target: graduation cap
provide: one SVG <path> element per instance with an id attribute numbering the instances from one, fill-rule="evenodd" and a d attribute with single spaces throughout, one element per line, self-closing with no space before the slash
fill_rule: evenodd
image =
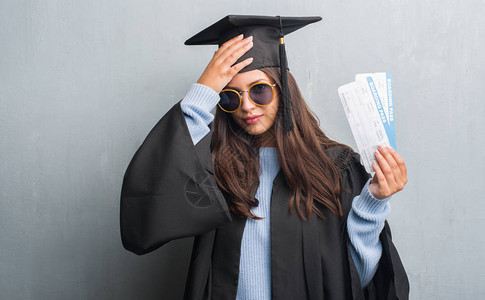
<path id="1" fill-rule="evenodd" d="M 227 41 L 236 36 L 242 33 L 245 37 L 253 35 L 253 47 L 246 52 L 235 64 L 239 63 L 249 57 L 253 57 L 253 62 L 239 72 L 244 72 L 267 67 L 280 67 L 281 71 L 282 95 L 284 109 L 283 113 L 284 133 L 293 130 L 293 125 L 290 112 L 291 108 L 287 78 L 287 72 L 288 68 L 284 40 L 284 35 L 291 33 L 309 24 L 322 20 L 320 16 L 310 17 L 293 17 L 271 16 L 237 15 L 228 15 L 185 41 L 185 45 L 218 45 L 219 47 Z"/>

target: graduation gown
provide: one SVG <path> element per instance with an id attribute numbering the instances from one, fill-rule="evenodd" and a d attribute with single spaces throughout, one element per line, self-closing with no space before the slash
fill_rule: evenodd
<path id="1" fill-rule="evenodd" d="M 235 299 L 237 290 L 241 243 L 246 218 L 235 215 L 229 211 L 226 201 L 215 182 L 210 145 L 212 129 L 197 145 L 193 144 L 179 100 L 162 118 L 150 132 L 130 162 L 124 177 L 121 194 L 120 221 L 123 246 L 128 250 L 140 255 L 153 251 L 171 240 L 195 235 L 189 271 L 186 283 L 184 299 Z M 272 299 L 408 299 L 409 282 L 397 251 L 392 242 L 390 229 L 387 220 L 380 236 L 383 250 L 378 269 L 372 281 L 363 289 L 347 244 L 350 240 L 345 226 L 353 197 L 359 194 L 370 176 L 361 164 L 357 153 L 340 146 L 324 150 L 340 169 L 342 174 L 342 190 L 340 197 L 344 213 L 343 217 L 335 216 L 323 206 L 319 207 L 326 217 L 325 222 L 312 213 L 311 221 L 302 221 L 294 209 L 291 214 L 287 211 L 290 191 L 281 168 L 276 176 L 272 186 L 270 219 L 271 225 L 271 279 Z"/>

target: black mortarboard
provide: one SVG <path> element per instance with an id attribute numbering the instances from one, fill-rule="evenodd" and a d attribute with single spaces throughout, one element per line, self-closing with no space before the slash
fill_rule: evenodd
<path id="1" fill-rule="evenodd" d="M 284 109 L 283 114 L 284 132 L 292 131 L 293 127 L 290 113 L 291 105 L 289 97 L 289 93 L 287 81 L 287 60 L 283 36 L 307 25 L 321 20 L 322 18 L 318 16 L 314 17 L 291 17 L 269 16 L 237 15 L 228 15 L 222 19 L 185 41 L 185 45 L 216 45 L 220 46 L 230 39 L 242 33 L 245 37 L 253 35 L 253 47 L 244 54 L 236 63 L 238 63 L 252 56 L 254 61 L 239 72 L 249 71 L 266 67 L 281 67 L 282 96 Z"/>

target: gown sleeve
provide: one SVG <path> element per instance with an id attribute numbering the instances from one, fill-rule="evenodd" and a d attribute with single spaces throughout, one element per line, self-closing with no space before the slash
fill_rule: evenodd
<path id="1" fill-rule="evenodd" d="M 396 248 L 393 243 L 389 224 L 385 220 L 384 227 L 380 233 L 379 237 L 382 247 L 382 254 L 376 271 L 372 279 L 364 289 L 361 285 L 360 279 L 349 248 L 347 247 L 347 255 L 349 263 L 353 299 L 409 299 L 409 283 L 407 275 Z M 343 233 L 346 245 L 350 242 L 347 229 L 347 219 L 354 197 L 359 194 L 366 183 L 371 176 L 365 170 L 361 163 L 359 154 L 347 148 L 343 148 L 337 156 L 336 162 L 341 171 L 342 177 L 342 190 L 340 197 L 344 214 L 342 222 Z"/>
<path id="2" fill-rule="evenodd" d="M 195 145 L 189 132 L 181 106 L 181 100 L 174 105 L 162 118 L 150 132 L 133 157 L 125 173 L 122 186 L 120 209 L 120 225 L 122 242 L 125 249 L 140 255 L 153 251 L 169 241 L 175 239 L 190 236 L 196 236 L 214 229 L 231 220 L 231 216 L 226 202 L 215 181 L 210 146 L 212 130 Z"/>

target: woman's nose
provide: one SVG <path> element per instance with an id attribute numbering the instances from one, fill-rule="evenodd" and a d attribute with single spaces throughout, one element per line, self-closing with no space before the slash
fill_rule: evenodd
<path id="1" fill-rule="evenodd" d="M 249 93 L 246 91 L 242 92 L 241 95 L 242 101 L 241 105 L 241 109 L 248 111 L 255 107 L 256 105 L 251 101 L 249 97 Z"/>

